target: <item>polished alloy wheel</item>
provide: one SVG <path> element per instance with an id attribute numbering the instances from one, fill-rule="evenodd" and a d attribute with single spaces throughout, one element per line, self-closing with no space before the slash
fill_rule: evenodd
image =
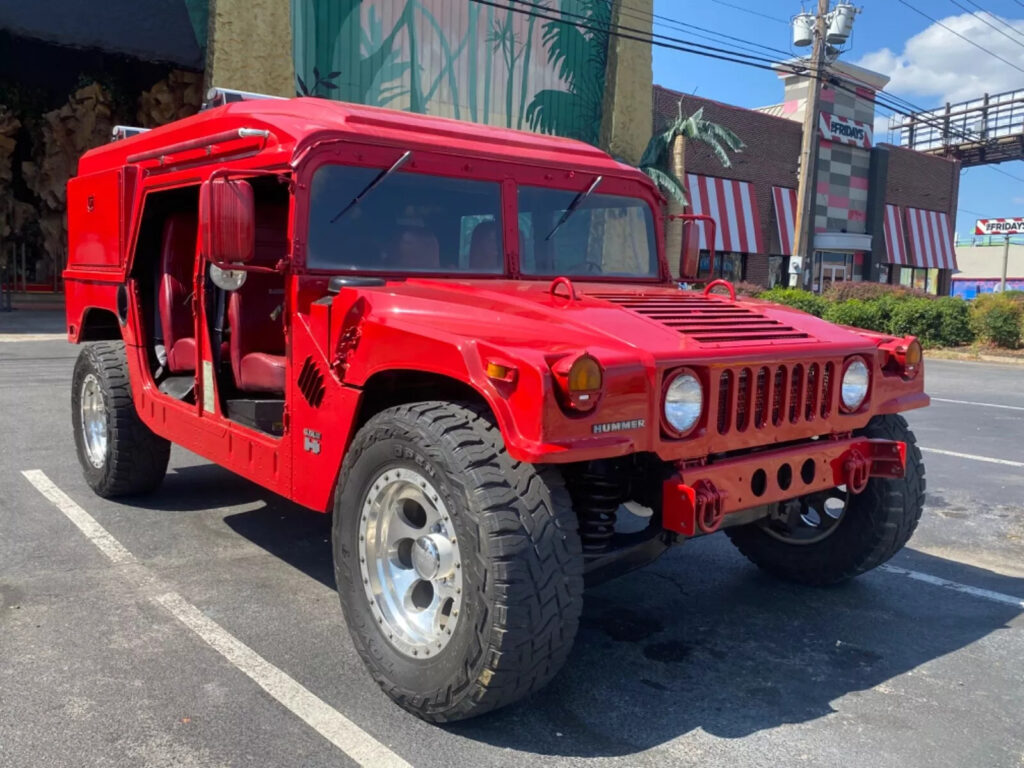
<path id="1" fill-rule="evenodd" d="M 373 481 L 362 505 L 359 532 L 360 569 L 364 588 L 373 616 L 392 645 L 407 656 L 419 658 L 432 656 L 444 648 L 452 636 L 461 609 L 463 584 L 459 544 L 448 509 L 433 484 L 417 470 L 402 467 L 384 470 Z"/>
<path id="2" fill-rule="evenodd" d="M 107 417 L 103 393 L 99 382 L 96 376 L 91 373 L 84 377 L 82 385 L 80 411 L 81 409 L 81 426 L 84 445 L 88 459 L 94 467 L 99 468 L 103 466 L 107 455 Z"/>
<path id="3" fill-rule="evenodd" d="M 846 512 L 850 496 L 845 486 L 840 486 L 823 491 L 807 495 L 791 501 L 779 504 L 776 511 L 761 522 L 762 527 L 771 536 L 785 542 L 793 544 L 811 544 L 821 541 L 833 532 Z"/>

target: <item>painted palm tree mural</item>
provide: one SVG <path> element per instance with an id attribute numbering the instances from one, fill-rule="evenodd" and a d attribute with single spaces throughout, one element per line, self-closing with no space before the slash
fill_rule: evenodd
<path id="1" fill-rule="evenodd" d="M 608 34 L 589 30 L 607 28 L 612 0 L 533 0 L 513 8 L 498 8 L 466 0 L 291 0 L 297 93 L 408 110 L 515 128 L 527 128 L 597 143 L 607 58 Z M 537 11 L 539 16 L 519 11 Z"/>
<path id="2" fill-rule="evenodd" d="M 525 114 L 532 130 L 577 138 L 597 145 L 601 119 L 608 45 L 608 34 L 611 12 L 609 0 L 560 0 L 560 11 L 563 21 L 547 21 L 543 26 L 543 39 L 549 64 L 556 68 L 564 87 L 537 91 Z"/>

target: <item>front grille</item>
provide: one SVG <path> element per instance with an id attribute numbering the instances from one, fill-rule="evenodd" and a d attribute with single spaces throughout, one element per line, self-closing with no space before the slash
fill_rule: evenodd
<path id="1" fill-rule="evenodd" d="M 808 334 L 793 327 L 725 299 L 681 292 L 677 295 L 669 293 L 650 294 L 611 292 L 599 292 L 587 294 L 594 298 L 611 302 L 656 321 L 701 344 L 724 346 L 766 342 L 772 343 L 801 341 L 809 338 Z"/>
<path id="2" fill-rule="evenodd" d="M 727 368 L 717 373 L 716 401 L 713 407 L 717 410 L 717 429 L 719 435 L 781 427 L 787 424 L 795 425 L 829 417 L 834 410 L 836 393 L 834 386 L 837 362 L 822 362 Z"/>

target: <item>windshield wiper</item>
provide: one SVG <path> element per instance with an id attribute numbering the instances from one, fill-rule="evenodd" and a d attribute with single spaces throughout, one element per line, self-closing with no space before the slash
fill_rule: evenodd
<path id="1" fill-rule="evenodd" d="M 383 170 L 341 210 L 331 219 L 329 223 L 334 223 L 362 201 L 367 195 L 390 175 L 403 166 L 411 157 L 412 151 L 408 150 L 390 167 Z"/>
<path id="2" fill-rule="evenodd" d="M 545 238 L 545 241 L 550 240 L 558 230 L 572 215 L 579 207 L 596 189 L 603 179 L 599 174 L 586 191 L 581 192 L 576 195 L 553 228 Z"/>

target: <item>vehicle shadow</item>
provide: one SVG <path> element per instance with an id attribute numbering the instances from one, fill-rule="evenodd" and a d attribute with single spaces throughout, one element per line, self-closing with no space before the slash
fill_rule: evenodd
<path id="1" fill-rule="evenodd" d="M 882 570 L 836 588 L 816 589 L 787 584 L 765 576 L 735 552 L 723 535 L 690 542 L 651 566 L 588 591 L 579 633 L 568 663 L 546 689 L 522 703 L 474 720 L 444 727 L 452 733 L 495 746 L 538 754 L 581 757 L 626 756 L 666 743 L 698 728 L 718 737 L 737 738 L 785 724 L 811 721 L 834 712 L 833 702 L 849 693 L 871 689 L 990 635 L 1024 612 L 1016 607 L 958 593 Z M 302 510 L 280 499 L 265 507 L 225 517 L 230 529 L 322 583 L 333 587 L 329 516 Z M 1024 581 L 912 550 L 897 556 L 895 565 L 1024 598 Z"/>

